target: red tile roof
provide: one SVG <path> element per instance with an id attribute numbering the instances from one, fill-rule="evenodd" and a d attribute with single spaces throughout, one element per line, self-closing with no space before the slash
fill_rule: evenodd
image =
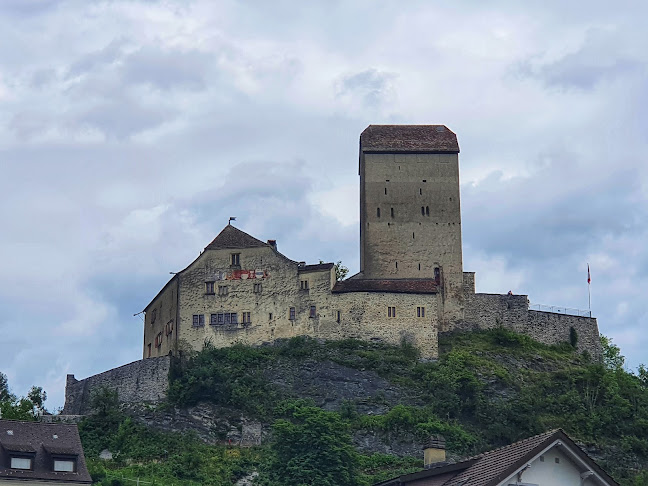
<path id="1" fill-rule="evenodd" d="M 369 125 L 362 133 L 360 137 L 361 152 L 424 152 L 459 153 L 459 147 L 456 134 L 443 125 Z"/>
<path id="2" fill-rule="evenodd" d="M 357 292 L 377 292 L 406 293 L 433 294 L 438 293 L 438 286 L 435 280 L 431 279 L 357 279 L 353 278 L 337 282 L 331 291 L 334 293 Z"/>

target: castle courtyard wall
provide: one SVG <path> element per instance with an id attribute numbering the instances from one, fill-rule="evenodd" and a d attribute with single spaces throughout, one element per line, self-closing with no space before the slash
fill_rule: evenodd
<path id="1" fill-rule="evenodd" d="M 128 405 L 146 403 L 156 404 L 165 399 L 168 388 L 168 377 L 170 366 L 170 359 L 167 355 L 163 357 L 139 360 L 81 380 L 76 380 L 74 375 L 67 375 L 65 394 L 65 404 L 61 415 L 85 415 L 89 413 L 92 394 L 104 387 L 117 392 L 120 403 Z"/>

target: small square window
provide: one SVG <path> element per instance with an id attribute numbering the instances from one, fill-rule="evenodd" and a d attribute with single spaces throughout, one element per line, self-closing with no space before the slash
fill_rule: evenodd
<path id="1" fill-rule="evenodd" d="M 208 294 L 214 294 L 214 282 L 212 281 L 208 281 L 210 282 L 205 282 L 205 293 Z"/>
<path id="2" fill-rule="evenodd" d="M 262 293 L 262 284 L 260 283 L 256 283 L 254 284 L 253 285 L 253 292 L 256 293 Z"/>
<path id="3" fill-rule="evenodd" d="M 210 325 L 217 325 L 218 323 L 218 314 L 211 314 L 210 317 Z"/>
<path id="4" fill-rule="evenodd" d="M 388 317 L 393 318 L 397 317 L 396 316 L 396 314 L 395 307 L 391 306 L 388 306 Z"/>
<path id="5" fill-rule="evenodd" d="M 237 313 L 231 313 L 230 316 L 230 320 L 231 324 L 237 324 L 238 322 L 238 320 Z"/>
<path id="6" fill-rule="evenodd" d="M 303 290 L 308 290 L 309 288 L 309 281 L 307 280 L 301 280 L 300 283 L 300 289 Z"/>
<path id="7" fill-rule="evenodd" d="M 224 324 L 224 313 L 217 313 L 216 316 L 216 323 L 217 325 L 221 325 Z"/>
<path id="8" fill-rule="evenodd" d="M 296 318 L 296 314 L 295 307 L 290 307 L 289 312 L 289 319 L 291 320 L 295 320 Z"/>
<path id="9" fill-rule="evenodd" d="M 192 323 L 193 327 L 199 327 L 204 326 L 204 314 L 199 314 L 201 315 L 193 315 Z"/>
<path id="10" fill-rule="evenodd" d="M 310 310 L 309 315 L 310 318 L 315 318 L 316 316 L 316 306 L 310 306 Z"/>
<path id="11" fill-rule="evenodd" d="M 425 317 L 425 307 L 417 307 L 417 317 L 421 318 L 424 317 Z"/>
<path id="12" fill-rule="evenodd" d="M 242 320 L 243 324 L 250 324 L 251 322 L 251 313 L 249 312 L 243 312 L 242 315 Z"/>
<path id="13" fill-rule="evenodd" d="M 240 253 L 232 253 L 231 256 L 231 265 L 234 266 L 240 266 Z"/>
<path id="14" fill-rule="evenodd" d="M 218 295 L 224 296 L 228 295 L 228 286 L 224 285 L 220 285 L 222 286 L 218 286 Z"/>

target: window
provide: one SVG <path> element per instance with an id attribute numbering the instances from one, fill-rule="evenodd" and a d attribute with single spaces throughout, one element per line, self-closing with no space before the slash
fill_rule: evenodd
<path id="1" fill-rule="evenodd" d="M 303 290 L 308 290 L 309 288 L 309 281 L 307 280 L 304 280 L 300 281 L 300 289 Z"/>
<path id="2" fill-rule="evenodd" d="M 271 313 L 269 313 L 269 320 L 272 320 L 273 316 L 273 314 Z"/>
<path id="3" fill-rule="evenodd" d="M 230 316 L 230 320 L 231 324 L 237 324 L 238 322 L 238 320 L 237 313 L 231 313 Z"/>
<path id="4" fill-rule="evenodd" d="M 230 324 L 230 313 L 225 313 L 223 314 L 224 318 L 224 324 Z"/>
<path id="5" fill-rule="evenodd" d="M 10 468 L 15 469 L 28 470 L 32 470 L 32 459 L 29 457 L 22 457 L 12 456 L 10 463 Z"/>
<path id="6" fill-rule="evenodd" d="M 422 188 L 420 188 L 419 191 L 419 195 L 422 195 Z"/>
<path id="7" fill-rule="evenodd" d="M 289 312 L 289 319 L 291 320 L 295 320 L 296 316 L 295 307 L 290 307 Z"/>
<path id="8" fill-rule="evenodd" d="M 231 266 L 240 266 L 240 253 L 232 253 L 231 256 Z"/>
<path id="9" fill-rule="evenodd" d="M 424 215 L 425 215 L 425 209 L 422 205 L 421 210 L 421 214 Z"/>
<path id="10" fill-rule="evenodd" d="M 250 324 L 251 322 L 251 313 L 249 312 L 243 312 L 242 315 L 242 320 L 243 324 Z"/>
<path id="11" fill-rule="evenodd" d="M 380 218 L 380 208 L 377 208 L 377 217 Z"/>
<path id="12" fill-rule="evenodd" d="M 316 316 L 316 306 L 310 306 L 309 318 L 315 318 Z"/>
<path id="13" fill-rule="evenodd" d="M 157 308 L 155 308 L 152 310 L 151 319 L 151 324 L 155 323 L 157 315 Z"/>
<path id="14" fill-rule="evenodd" d="M 219 285 L 218 288 L 218 295 L 223 296 L 229 295 L 228 294 L 228 286 L 224 285 Z"/>
<path id="15" fill-rule="evenodd" d="M 71 459 L 54 459 L 54 463 L 53 470 L 56 472 L 75 472 L 75 460 Z"/>
<path id="16" fill-rule="evenodd" d="M 421 318 L 424 317 L 425 317 L 425 307 L 417 307 L 417 317 Z"/>
<path id="17" fill-rule="evenodd" d="M 192 323 L 193 327 L 199 327 L 204 326 L 204 315 L 202 314 L 198 315 L 193 315 L 193 319 Z"/>
<path id="18" fill-rule="evenodd" d="M 426 206 L 426 216 L 429 216 L 429 206 Z"/>
<path id="19" fill-rule="evenodd" d="M 253 289 L 254 293 L 262 293 L 262 284 L 260 283 L 256 283 L 254 284 L 253 285 Z"/>
<path id="20" fill-rule="evenodd" d="M 387 189 L 385 186 L 384 193 L 386 196 L 387 194 Z"/>
<path id="21" fill-rule="evenodd" d="M 148 345 L 148 356 L 146 357 L 151 357 L 152 345 L 150 342 Z"/>
<path id="22" fill-rule="evenodd" d="M 393 318 L 397 317 L 396 316 L 396 314 L 395 307 L 389 306 L 388 307 L 388 317 Z"/>
<path id="23" fill-rule="evenodd" d="M 210 325 L 217 325 L 218 323 L 218 314 L 211 314 L 210 317 Z"/>
<path id="24" fill-rule="evenodd" d="M 155 347 L 161 347 L 162 343 L 162 332 L 159 332 L 155 339 Z"/>
<path id="25" fill-rule="evenodd" d="M 393 219 L 394 215 L 394 208 L 390 208 L 391 210 L 391 216 Z"/>
<path id="26" fill-rule="evenodd" d="M 341 311 L 337 310 L 339 311 L 336 311 L 336 322 L 339 323 L 341 322 Z"/>
<path id="27" fill-rule="evenodd" d="M 208 294 L 214 294 L 214 282 L 212 281 L 207 281 L 209 282 L 205 282 L 205 293 Z"/>

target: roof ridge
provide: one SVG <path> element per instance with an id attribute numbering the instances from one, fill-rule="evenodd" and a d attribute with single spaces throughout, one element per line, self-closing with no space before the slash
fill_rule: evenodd
<path id="1" fill-rule="evenodd" d="M 518 441 L 493 449 L 486 451 L 474 456 L 469 457 L 466 460 L 482 458 L 493 453 L 499 452 L 504 449 L 515 447 L 522 444 L 538 439 L 542 436 L 549 437 L 559 431 L 564 433 L 561 428 L 557 428 L 533 436 L 518 440 Z"/>

